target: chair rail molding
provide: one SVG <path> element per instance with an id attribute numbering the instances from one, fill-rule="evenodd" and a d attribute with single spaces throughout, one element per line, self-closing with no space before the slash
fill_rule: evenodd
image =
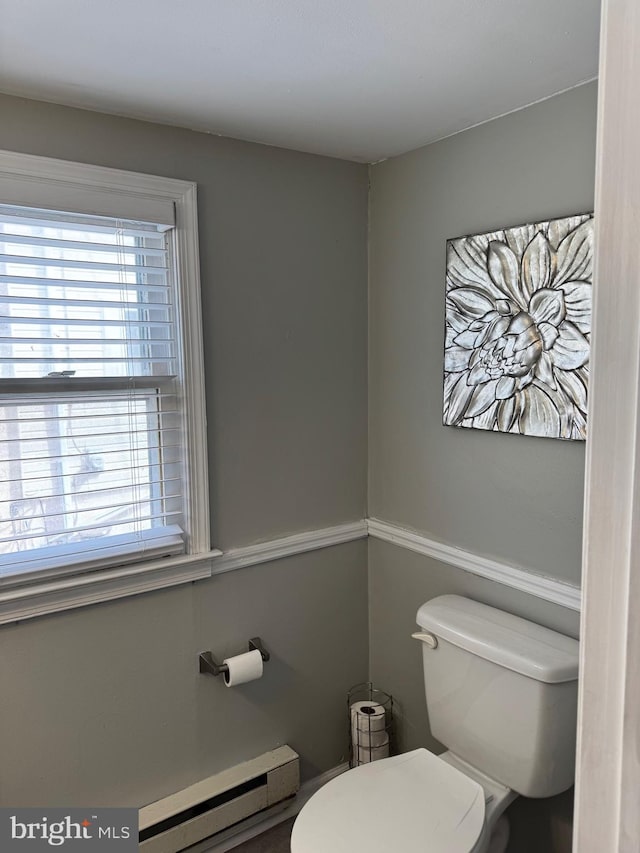
<path id="1" fill-rule="evenodd" d="M 576 611 L 580 611 L 581 595 L 580 588 L 553 578 L 540 575 L 520 567 L 514 566 L 489 557 L 479 555 L 455 546 L 432 539 L 425 535 L 375 518 L 369 518 L 368 523 L 369 535 L 458 568 L 478 576 Z"/>
<path id="2" fill-rule="evenodd" d="M 496 583 L 501 584 L 572 610 L 580 611 L 581 592 L 580 588 L 549 577 L 447 544 L 401 526 L 373 518 L 364 519 L 319 529 L 304 531 L 225 551 L 212 550 L 202 554 L 155 561 L 149 564 L 124 567 L 69 579 L 61 578 L 49 583 L 34 601 L 33 592 L 27 588 L 0 591 L 0 625 L 60 611 L 208 578 L 212 576 L 289 557 L 372 537 L 423 555 Z"/>
<path id="3" fill-rule="evenodd" d="M 366 519 L 316 530 L 306 531 L 250 545 L 231 549 L 215 557 L 212 564 L 212 574 L 214 575 L 291 556 L 364 538 L 368 535 Z"/>
<path id="4" fill-rule="evenodd" d="M 307 531 L 229 550 L 219 554 L 212 559 L 211 575 L 219 574 L 365 538 L 369 536 L 426 556 L 492 581 L 575 611 L 580 611 L 581 593 L 580 588 L 553 578 L 539 575 L 519 566 L 514 566 L 486 556 L 482 556 L 436 540 L 425 535 L 391 523 L 372 518 L 316 530 Z"/>

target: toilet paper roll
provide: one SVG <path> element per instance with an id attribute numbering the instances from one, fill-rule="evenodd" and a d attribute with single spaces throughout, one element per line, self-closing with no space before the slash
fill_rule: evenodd
<path id="1" fill-rule="evenodd" d="M 351 704 L 351 733 L 353 749 L 353 753 L 357 758 L 357 749 L 362 748 L 367 749 L 383 747 L 388 743 L 388 736 L 386 730 L 386 716 L 384 707 L 378 703 L 370 701 L 362 701 Z"/>
<path id="2" fill-rule="evenodd" d="M 369 731 L 380 731 L 385 729 L 386 725 L 386 715 L 384 706 L 379 703 L 371 701 L 358 701 L 351 704 L 351 716 L 352 722 L 356 722 L 359 728 Z"/>
<path id="3" fill-rule="evenodd" d="M 386 727 L 386 716 L 385 709 L 380 703 L 369 701 L 359 701 L 353 703 L 350 709 L 352 730 L 369 733 L 385 731 Z"/>
<path id="4" fill-rule="evenodd" d="M 356 747 L 373 748 L 382 746 L 389 741 L 386 731 L 363 731 L 356 727 L 352 727 L 352 742 L 355 750 Z"/>
<path id="5" fill-rule="evenodd" d="M 357 764 L 363 764 L 389 757 L 389 740 L 388 735 L 385 734 L 385 741 L 381 744 L 379 746 L 371 747 L 360 746 L 356 748 L 355 753 Z"/>
<path id="6" fill-rule="evenodd" d="M 261 678 L 263 673 L 263 661 L 260 651 L 255 649 L 248 652 L 225 659 L 223 663 L 227 665 L 228 669 L 224 674 L 224 682 L 227 687 L 231 687 L 246 683 Z"/>

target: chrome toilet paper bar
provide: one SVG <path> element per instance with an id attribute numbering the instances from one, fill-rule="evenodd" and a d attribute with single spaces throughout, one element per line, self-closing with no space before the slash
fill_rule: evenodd
<path id="1" fill-rule="evenodd" d="M 205 674 L 209 674 L 217 676 L 228 672 L 228 667 L 226 663 L 219 663 L 213 655 L 211 651 L 206 651 L 199 654 L 199 672 Z M 248 640 L 249 651 L 255 650 L 259 651 L 263 661 L 266 662 L 270 660 L 270 655 L 265 648 L 260 637 L 255 637 Z"/>

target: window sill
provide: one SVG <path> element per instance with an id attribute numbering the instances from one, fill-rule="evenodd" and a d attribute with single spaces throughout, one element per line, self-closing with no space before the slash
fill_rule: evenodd
<path id="1" fill-rule="evenodd" d="M 130 565 L 118 569 L 97 571 L 75 576 L 0 591 L 0 625 L 143 593 L 210 577 L 212 573 L 212 558 L 222 555 L 220 551 L 213 550 L 204 554 L 165 558 L 147 563 Z"/>

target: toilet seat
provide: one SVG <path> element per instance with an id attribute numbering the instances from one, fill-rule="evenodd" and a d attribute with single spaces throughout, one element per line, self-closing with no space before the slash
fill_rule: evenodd
<path id="1" fill-rule="evenodd" d="M 335 778 L 320 789 L 302 809 L 294 825 L 291 841 L 291 853 L 351 853 L 359 849 L 372 853 L 427 850 L 431 853 L 472 853 L 482 834 L 485 817 L 485 796 L 482 786 L 426 749 L 418 750 L 360 766 Z"/>

